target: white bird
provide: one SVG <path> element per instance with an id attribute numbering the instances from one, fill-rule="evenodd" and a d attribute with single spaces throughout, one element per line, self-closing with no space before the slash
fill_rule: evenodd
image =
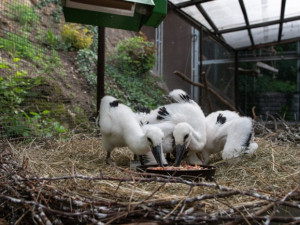
<path id="1" fill-rule="evenodd" d="M 171 145 L 170 144 L 171 138 L 167 138 L 169 145 L 172 146 L 167 151 L 165 147 L 163 147 L 164 153 L 171 152 L 174 148 L 174 144 L 175 144 L 176 148 L 176 157 L 175 166 L 179 166 L 180 163 L 185 153 L 187 148 L 194 152 L 200 152 L 205 145 L 206 141 L 205 117 L 203 112 L 198 104 L 190 104 L 188 101 L 183 103 L 174 103 L 161 106 L 141 118 L 144 123 L 148 123 L 155 126 L 159 126 L 166 136 L 170 137 L 174 136 L 174 141 L 175 143 Z"/>
<path id="2" fill-rule="evenodd" d="M 252 119 L 244 116 L 240 116 L 235 112 L 227 110 L 223 111 L 217 111 L 210 114 L 206 117 L 206 129 L 207 139 L 206 144 L 202 152 L 204 164 L 208 164 L 210 154 L 222 152 L 222 157 L 224 160 L 234 158 L 239 156 L 243 154 L 253 154 L 259 146 L 253 140 L 254 136 Z"/>
<path id="3" fill-rule="evenodd" d="M 157 162 L 160 166 L 163 166 L 161 157 L 162 153 L 161 147 L 164 135 L 161 129 L 152 125 L 148 125 L 140 126 L 139 122 L 136 118 L 135 114 L 130 108 L 123 104 L 120 104 L 118 100 L 111 96 L 104 96 L 101 100 L 100 109 L 99 114 L 97 118 L 97 122 L 100 127 L 100 131 L 102 135 L 102 143 L 104 148 L 107 152 L 106 162 L 110 164 L 112 163 L 110 156 L 114 148 L 128 146 L 133 153 L 138 155 L 142 155 L 152 151 L 153 154 Z"/>
<path id="4" fill-rule="evenodd" d="M 252 119 L 248 117 L 240 117 L 238 113 L 227 110 L 210 113 L 205 119 L 206 129 L 206 143 L 201 152 L 203 154 L 198 154 L 198 152 L 189 151 L 185 159 L 188 164 L 208 164 L 210 154 L 222 151 L 222 159 L 228 159 L 240 156 L 242 154 L 250 154 L 254 153 L 258 146 L 253 140 L 253 128 Z M 176 89 L 169 93 L 168 98 L 173 102 L 182 103 L 186 103 L 188 102 L 195 105 L 197 103 L 192 100 L 187 93 L 180 89 Z"/>
<path id="5" fill-rule="evenodd" d="M 181 89 L 175 89 L 173 90 L 166 96 L 168 100 L 169 99 L 172 103 L 191 103 L 197 105 L 198 105 L 194 100 L 190 98 L 190 97 L 186 92 Z"/>

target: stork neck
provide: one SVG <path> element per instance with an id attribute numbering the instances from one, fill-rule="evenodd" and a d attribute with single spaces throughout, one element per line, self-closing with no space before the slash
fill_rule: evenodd
<path id="1" fill-rule="evenodd" d="M 124 131 L 127 144 L 128 142 L 128 147 L 136 154 L 140 155 L 145 153 L 149 150 L 148 149 L 147 143 L 148 145 L 147 139 L 142 129 L 138 126 L 128 126 Z"/>

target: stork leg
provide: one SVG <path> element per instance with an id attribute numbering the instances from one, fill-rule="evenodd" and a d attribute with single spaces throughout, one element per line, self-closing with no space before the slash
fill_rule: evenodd
<path id="1" fill-rule="evenodd" d="M 116 164 L 111 158 L 111 152 L 109 151 L 107 151 L 106 159 L 106 163 L 112 166 L 116 166 Z"/>

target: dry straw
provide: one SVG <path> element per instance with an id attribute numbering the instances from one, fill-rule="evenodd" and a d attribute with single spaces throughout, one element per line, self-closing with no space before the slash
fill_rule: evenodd
<path id="1" fill-rule="evenodd" d="M 256 153 L 251 156 L 245 156 L 228 161 L 222 161 L 219 154 L 212 157 L 212 162 L 217 168 L 214 182 L 198 181 L 188 181 L 178 178 L 172 178 L 164 176 L 150 176 L 130 170 L 130 162 L 133 158 L 133 154 L 126 148 L 115 149 L 112 156 L 118 166 L 114 167 L 105 164 L 105 152 L 102 147 L 100 138 L 79 134 L 67 140 L 50 140 L 41 142 L 34 140 L 27 144 L 4 141 L 4 150 L 1 156 L 1 204 L 2 209 L 9 206 L 10 210 L 0 216 L 8 222 L 18 222 L 29 223 L 33 221 L 38 224 L 62 223 L 96 223 L 101 222 L 109 224 L 142 221 L 158 221 L 166 223 L 198 223 L 202 222 L 239 224 L 266 223 L 277 221 L 281 223 L 296 223 L 300 218 L 292 214 L 284 216 L 275 213 L 280 209 L 285 208 L 294 209 L 297 215 L 300 209 L 299 196 L 300 158 L 299 146 L 295 142 L 281 141 L 269 132 L 261 137 L 255 137 L 259 147 Z"/>

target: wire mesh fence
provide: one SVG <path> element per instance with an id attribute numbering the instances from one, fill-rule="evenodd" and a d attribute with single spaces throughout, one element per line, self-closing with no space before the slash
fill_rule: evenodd
<path id="1" fill-rule="evenodd" d="M 76 55 L 73 49 L 93 44 L 92 32 L 86 30 L 78 25 L 71 25 L 64 23 L 61 2 L 57 0 L 42 0 L 38 1 L 22 0 L 2 0 L 0 4 L 0 92 L 1 99 L 0 108 L 0 138 L 9 138 L 48 137 L 64 135 L 67 131 L 76 132 L 82 130 L 88 131 L 95 111 L 94 90 L 83 76 L 80 76 L 79 68 L 76 64 Z M 86 68 L 85 73 L 95 73 Z M 90 70 L 96 70 L 92 66 Z"/>
<path id="2" fill-rule="evenodd" d="M 235 91 L 235 82 L 234 59 L 234 52 L 230 51 L 223 46 L 217 43 L 217 42 L 210 38 L 208 34 L 204 33 L 203 35 L 202 54 L 202 58 L 203 62 L 202 71 L 205 72 L 206 79 L 209 87 L 213 88 L 214 90 L 233 106 L 235 105 L 236 92 Z M 210 94 L 208 98 L 204 90 L 202 90 L 201 99 L 201 106 L 207 110 L 218 111 L 216 110 L 224 109 L 225 105 L 213 95 Z M 209 103 L 212 107 L 212 109 L 208 109 L 210 108 Z"/>

